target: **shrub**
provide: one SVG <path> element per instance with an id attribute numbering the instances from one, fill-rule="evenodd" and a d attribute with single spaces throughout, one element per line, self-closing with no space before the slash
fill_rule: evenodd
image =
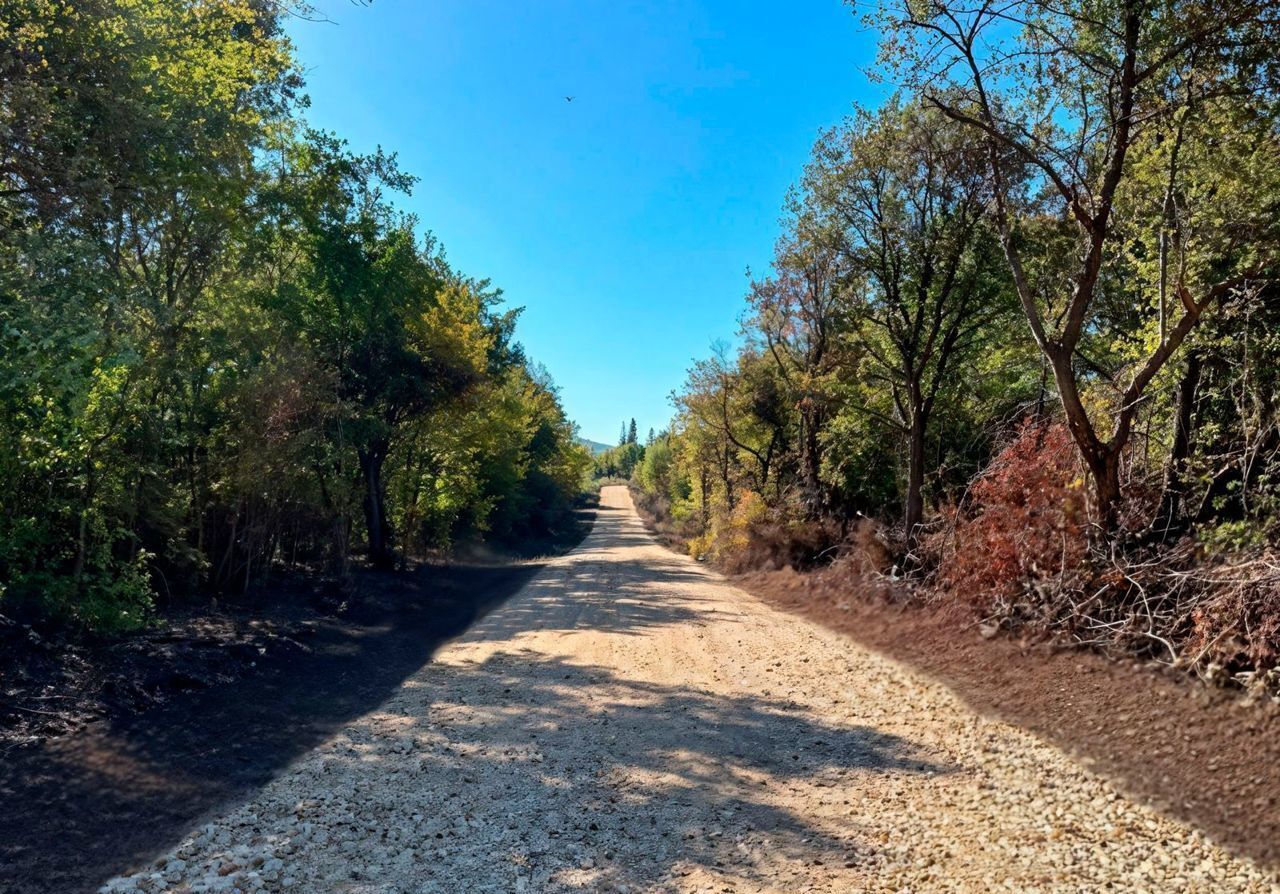
<path id="1" fill-rule="evenodd" d="M 788 568 L 800 571 L 807 570 L 826 559 L 833 558 L 840 539 L 839 527 L 830 521 L 803 520 L 787 503 L 771 507 L 757 492 L 745 491 L 739 495 L 732 510 L 714 515 L 709 530 L 688 540 L 689 553 L 695 557 L 711 559 L 722 571 L 733 574 L 756 570 L 776 570 Z"/>
<path id="2" fill-rule="evenodd" d="M 924 546 L 940 560 L 939 581 L 947 593 L 984 611 L 999 603 L 1030 593 L 1052 581 L 1060 587 L 1066 578 L 1074 576 L 1084 563 L 1088 549 L 1085 533 L 1084 482 L 1070 434 L 1062 423 L 1024 423 L 1013 438 L 971 487 L 967 505 L 948 513 L 950 522 Z"/>
<path id="3" fill-rule="evenodd" d="M 1169 589 L 1180 605 L 1193 607 L 1182 612 L 1187 621 L 1179 663 L 1196 670 L 1216 684 L 1234 682 L 1252 689 L 1280 694 L 1280 554 L 1264 552 L 1245 557 L 1226 559 L 1207 565 L 1197 556 L 1189 562 L 1186 571 L 1168 573 Z"/>

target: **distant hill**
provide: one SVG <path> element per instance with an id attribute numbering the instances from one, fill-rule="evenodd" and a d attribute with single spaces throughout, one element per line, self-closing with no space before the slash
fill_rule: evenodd
<path id="1" fill-rule="evenodd" d="M 599 454 L 612 448 L 614 445 L 597 442 L 579 436 L 578 442 L 588 448 L 593 455 Z"/>

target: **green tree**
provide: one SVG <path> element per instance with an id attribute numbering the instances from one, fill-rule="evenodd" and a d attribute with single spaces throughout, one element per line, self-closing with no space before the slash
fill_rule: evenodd
<path id="1" fill-rule="evenodd" d="M 891 400 L 888 415 L 868 404 L 863 412 L 880 415 L 885 424 L 900 431 L 906 443 L 907 469 L 903 513 L 908 549 L 914 545 L 924 514 L 923 492 L 927 466 L 926 448 L 938 400 L 956 394 L 952 385 L 956 371 L 970 364 L 1009 305 L 995 244 L 984 225 L 983 214 L 987 199 L 985 159 L 981 144 L 933 110 L 894 99 L 875 113 L 865 113 L 824 136 L 806 173 L 804 214 L 813 217 L 812 229 L 833 239 L 846 280 L 845 301 L 850 334 L 857 339 L 862 357 L 860 376 L 884 389 Z"/>
<path id="2" fill-rule="evenodd" d="M 1274 120 L 1274 60 L 1280 40 L 1273 8 L 1267 0 L 1208 4 L 1197 0 L 1156 4 L 1135 0 L 1103 4 L 1020 2 L 1009 8 L 931 0 L 878 18 L 889 34 L 882 57 L 930 105 L 985 139 L 993 196 L 993 220 L 1032 335 L 1049 363 L 1070 431 L 1092 475 L 1099 525 L 1110 534 L 1118 525 L 1122 461 L 1150 386 L 1201 320 L 1222 301 L 1248 293 L 1274 276 L 1274 218 L 1258 216 L 1256 202 L 1222 207 L 1201 190 L 1190 157 L 1207 152 L 1216 157 L 1229 195 L 1260 172 L 1268 182 L 1275 151 L 1259 153 L 1257 122 Z M 1141 250 L 1156 281 L 1155 300 L 1143 309 L 1154 325 L 1138 352 L 1128 352 L 1117 369 L 1104 370 L 1110 393 L 1104 407 L 1089 406 L 1085 386 L 1096 373 L 1081 354 L 1086 337 L 1098 328 L 1110 285 L 1120 283 L 1129 265 L 1130 238 L 1118 212 L 1126 202 L 1144 205 L 1148 235 Z M 1036 282 L 1027 244 L 1028 224 L 1044 213 L 1067 221 L 1071 232 L 1068 274 L 1045 290 Z M 1207 226 L 1200 230 L 1187 226 L 1189 214 Z M 1271 131 L 1261 145 L 1274 145 Z"/>

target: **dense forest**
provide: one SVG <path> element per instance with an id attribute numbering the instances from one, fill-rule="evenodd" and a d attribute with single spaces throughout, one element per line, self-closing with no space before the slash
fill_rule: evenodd
<path id="1" fill-rule="evenodd" d="M 0 611 L 91 630 L 120 630 L 143 624 L 156 606 L 251 588 L 273 569 L 305 568 L 343 580 L 355 558 L 379 568 L 465 540 L 539 537 L 564 523 L 590 462 L 546 372 L 526 359 L 513 334 L 517 317 L 490 283 L 453 268 L 435 238 L 394 204 L 415 182 L 388 153 L 356 154 L 337 136 L 307 127 L 301 68 L 282 26 L 300 7 L 260 0 L 10 0 L 0 13 Z"/>
<path id="2" fill-rule="evenodd" d="M 962 607 L 994 629 L 1038 630 L 1256 687 L 1280 690 L 1280 290 L 1280 80 L 1280 34 L 1274 2 L 960 4 L 931 0 L 866 15 L 883 37 L 880 63 L 898 91 L 877 109 L 862 109 L 822 134 L 790 194 L 771 271 L 750 281 L 740 341 L 695 364 L 675 398 L 676 420 L 642 452 L 633 480 L 650 511 L 695 554 L 734 569 L 763 565 L 809 567 L 837 559 L 852 572 L 894 578 L 898 594 Z"/>

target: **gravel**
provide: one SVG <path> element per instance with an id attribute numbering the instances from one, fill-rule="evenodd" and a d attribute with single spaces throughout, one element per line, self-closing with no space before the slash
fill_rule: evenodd
<path id="1" fill-rule="evenodd" d="M 1280 879 L 1216 846 L 1201 833 L 1129 800 L 1108 782 L 1026 732 L 973 713 L 945 687 L 803 619 L 774 610 L 698 565 L 658 546 L 641 526 L 624 488 L 606 488 L 597 528 L 576 551 L 549 564 L 522 592 L 408 680 L 392 698 L 309 753 L 248 801 L 189 833 L 176 848 L 131 876 L 108 881 L 103 892 L 412 892 L 552 892 L 1143 891 L 1280 892 Z"/>

